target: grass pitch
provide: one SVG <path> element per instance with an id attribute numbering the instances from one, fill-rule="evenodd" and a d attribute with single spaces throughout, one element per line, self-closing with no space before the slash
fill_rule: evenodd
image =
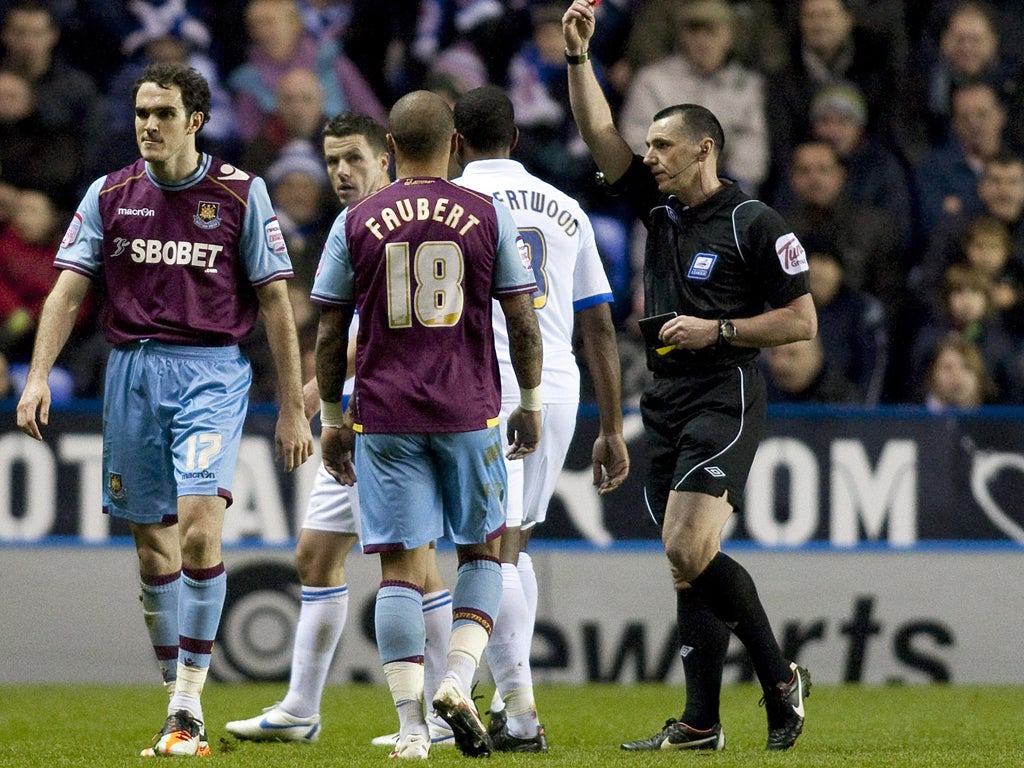
<path id="1" fill-rule="evenodd" d="M 544 755 L 495 754 L 486 765 L 501 766 L 537 764 L 550 768 L 634 767 L 697 765 L 701 768 L 743 766 L 785 766 L 789 768 L 870 767 L 1019 768 L 1024 764 L 1024 686 L 814 686 L 807 704 L 807 724 L 796 748 L 784 753 L 765 753 L 766 726 L 758 690 L 749 685 L 726 686 L 721 707 L 729 746 L 724 753 L 623 753 L 618 743 L 658 731 L 666 717 L 680 714 L 682 687 L 662 685 L 538 686 L 537 696 L 551 751 Z M 143 759 L 137 756 L 162 722 L 165 701 L 159 686 L 96 686 L 0 685 L 0 766 L 7 768 L 74 766 L 142 766 L 162 758 Z M 321 766 L 382 766 L 388 750 L 370 746 L 369 739 L 398 727 L 388 693 L 384 687 L 347 685 L 327 688 L 323 703 L 324 731 L 318 745 L 260 744 L 235 741 L 222 728 L 225 721 L 252 716 L 284 694 L 284 684 L 209 684 L 203 697 L 213 755 L 206 764 L 228 768 L 317 768 Z M 458 765 L 470 761 L 450 747 L 433 750 L 429 760 L 436 765 Z M 483 689 L 482 710 L 492 691 Z"/>

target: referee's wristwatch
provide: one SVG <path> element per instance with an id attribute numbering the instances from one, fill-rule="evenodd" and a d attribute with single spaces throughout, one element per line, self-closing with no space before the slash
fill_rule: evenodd
<path id="1" fill-rule="evenodd" d="M 719 344 L 731 344 L 737 335 L 737 331 L 735 326 L 731 320 L 723 318 L 718 321 L 718 340 Z"/>

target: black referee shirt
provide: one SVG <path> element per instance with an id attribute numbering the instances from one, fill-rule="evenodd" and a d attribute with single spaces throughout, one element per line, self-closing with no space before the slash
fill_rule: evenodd
<path id="1" fill-rule="evenodd" d="M 807 261 L 802 245 L 778 213 L 762 202 L 749 197 L 734 183 L 724 179 L 725 186 L 701 204 L 688 208 L 672 195 L 662 195 L 650 170 L 643 164 L 641 156 L 635 156 L 626 174 L 614 185 L 613 192 L 625 194 L 648 230 L 644 266 L 645 316 L 669 312 L 711 319 L 750 317 L 786 304 L 809 291 Z M 756 359 L 760 350 L 719 344 L 698 350 L 674 350 L 663 356 L 648 348 L 648 367 L 658 376 L 683 375 L 697 368 L 721 368 Z"/>

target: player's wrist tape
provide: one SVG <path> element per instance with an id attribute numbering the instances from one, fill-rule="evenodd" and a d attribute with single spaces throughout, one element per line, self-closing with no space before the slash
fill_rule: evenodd
<path id="1" fill-rule="evenodd" d="M 520 388 L 520 406 L 523 410 L 532 411 L 540 411 L 542 407 L 541 387 L 540 386 L 529 389 Z"/>
<path id="2" fill-rule="evenodd" d="M 321 425 L 325 427 L 342 427 L 344 422 L 344 410 L 341 402 L 329 402 L 320 400 L 320 417 Z"/>

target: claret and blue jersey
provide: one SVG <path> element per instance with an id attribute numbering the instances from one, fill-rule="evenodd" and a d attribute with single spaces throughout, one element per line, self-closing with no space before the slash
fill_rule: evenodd
<path id="1" fill-rule="evenodd" d="M 536 285 L 527 252 L 507 209 L 492 199 L 438 178 L 404 178 L 350 206 L 339 215 L 328 237 L 312 293 L 312 301 L 327 305 L 355 304 L 360 310 L 359 345 L 356 362 L 355 419 L 365 433 L 473 432 L 496 422 L 500 406 L 498 370 L 491 319 L 491 300 L 534 292 Z"/>
<path id="2" fill-rule="evenodd" d="M 103 282 L 108 296 L 100 319 L 107 340 L 116 345 L 147 339 L 189 346 L 227 346 L 236 343 L 251 330 L 259 309 L 255 289 L 272 281 L 293 277 L 291 262 L 263 180 L 204 153 L 198 169 L 189 177 L 170 185 L 156 181 L 143 159 L 93 182 L 79 206 L 54 261 L 57 268 L 72 270 Z"/>

